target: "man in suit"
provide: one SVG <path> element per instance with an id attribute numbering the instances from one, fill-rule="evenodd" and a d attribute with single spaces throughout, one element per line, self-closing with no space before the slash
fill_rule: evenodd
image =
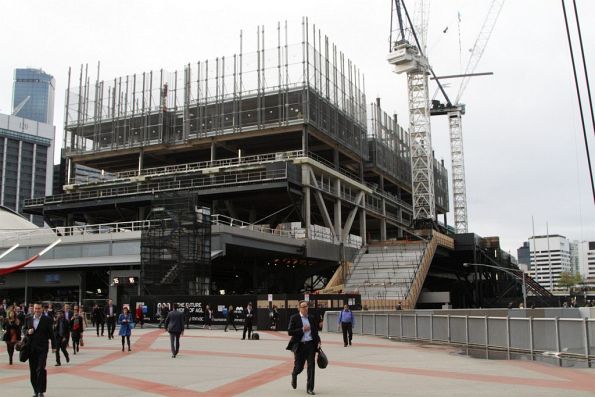
<path id="1" fill-rule="evenodd" d="M 249 303 L 244 311 L 244 316 L 245 320 L 244 324 L 243 335 L 242 340 L 245 340 L 246 336 L 246 333 L 248 333 L 248 339 L 251 339 L 254 315 L 254 311 L 251 303 Z"/>
<path id="2" fill-rule="evenodd" d="M 56 362 L 55 366 L 61 366 L 60 353 L 61 350 L 64 355 L 67 363 L 69 362 L 69 355 L 66 349 L 70 333 L 70 326 L 69 322 L 64 319 L 64 313 L 61 309 L 57 314 L 57 316 L 54 325 L 54 335 L 56 339 Z"/>
<path id="3" fill-rule="evenodd" d="M 169 311 L 165 320 L 164 327 L 169 332 L 171 345 L 172 358 L 176 357 L 179 351 L 179 344 L 180 336 L 184 331 L 184 314 L 182 311 L 178 311 L 178 305 L 174 304 L 172 311 Z"/>
<path id="4" fill-rule="evenodd" d="M 300 301 L 298 307 L 299 313 L 292 315 L 289 322 L 288 333 L 291 337 L 290 341 L 286 349 L 291 350 L 294 354 L 294 367 L 292 373 L 291 385 L 294 390 L 297 386 L 297 375 L 303 371 L 305 362 L 307 362 L 307 394 L 314 395 L 315 365 L 315 354 L 320 346 L 321 342 L 318 332 L 318 325 L 314 316 L 308 314 L 308 302 L 304 301 Z"/>
<path id="5" fill-rule="evenodd" d="M 46 363 L 48 352 L 48 339 L 51 343 L 52 349 L 52 353 L 56 353 L 56 347 L 53 330 L 53 321 L 48 317 L 42 315 L 42 304 L 36 303 L 33 308 L 33 315 L 27 318 L 23 327 L 23 331 L 30 339 L 29 345 L 30 351 L 29 357 L 30 379 L 36 397 L 43 397 L 46 391 L 47 381 Z"/>
<path id="6" fill-rule="evenodd" d="M 108 331 L 108 339 L 114 339 L 114 334 L 116 323 L 116 307 L 113 303 L 113 299 L 109 299 L 107 304 L 104 308 L 104 316 L 106 320 Z"/>

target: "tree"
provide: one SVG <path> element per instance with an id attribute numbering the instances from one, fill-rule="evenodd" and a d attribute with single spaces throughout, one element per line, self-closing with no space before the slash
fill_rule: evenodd
<path id="1" fill-rule="evenodd" d="M 570 295 L 570 293 L 572 288 L 577 285 L 583 283 L 583 279 L 580 273 L 574 274 L 571 272 L 561 272 L 559 279 L 557 283 L 559 287 L 568 289 Z"/>

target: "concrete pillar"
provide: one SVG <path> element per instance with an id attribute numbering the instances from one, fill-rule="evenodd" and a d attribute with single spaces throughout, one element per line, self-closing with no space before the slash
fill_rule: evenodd
<path id="1" fill-rule="evenodd" d="M 386 204 L 385 199 L 381 199 L 381 209 L 383 217 L 380 221 L 380 240 L 384 242 L 387 238 L 387 234 L 386 213 Z"/>
<path id="2" fill-rule="evenodd" d="M 367 245 L 367 232 L 366 217 L 366 213 L 365 209 L 361 208 L 360 207 L 359 214 L 359 229 L 360 235 L 362 239 L 362 244 L 363 246 Z"/>
<path id="3" fill-rule="evenodd" d="M 342 242 L 342 223 L 341 204 L 342 200 L 339 198 L 336 198 L 334 205 L 334 224 L 335 234 L 337 241 Z M 341 183 L 338 178 L 335 183 L 336 193 L 340 197 Z"/>
<path id="4" fill-rule="evenodd" d="M 308 139 L 308 133 L 306 129 L 307 128 L 303 128 L 302 133 L 302 145 L 301 150 L 303 151 L 304 155 L 307 155 L 309 150 Z"/>
<path id="5" fill-rule="evenodd" d="M 216 160 L 216 147 L 215 142 L 211 142 L 210 153 L 210 160 L 212 161 Z"/>
<path id="6" fill-rule="evenodd" d="M 340 159 L 339 152 L 335 147 L 333 150 L 333 163 L 335 167 L 336 171 L 340 169 Z"/>

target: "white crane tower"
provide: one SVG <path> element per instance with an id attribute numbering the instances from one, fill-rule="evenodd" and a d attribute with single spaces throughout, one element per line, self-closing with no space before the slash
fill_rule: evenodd
<path id="1" fill-rule="evenodd" d="M 391 52 L 388 57 L 388 62 L 393 65 L 395 73 L 407 73 L 409 117 L 410 124 L 409 131 L 412 174 L 413 202 L 413 217 L 416 223 L 423 222 L 433 222 L 436 216 L 435 203 L 433 169 L 433 163 L 428 85 L 428 73 L 430 69 L 427 59 L 423 53 L 424 44 L 420 43 L 414 29 L 407 30 L 415 39 L 416 45 L 411 44 L 405 36 L 405 28 L 402 18 L 400 0 L 395 0 L 400 30 L 400 39 L 391 44 Z M 419 8 L 422 24 L 424 20 L 424 7 L 427 3 L 422 2 Z M 409 22 L 409 26 L 413 26 L 408 12 L 403 3 L 403 9 Z"/>
<path id="2" fill-rule="evenodd" d="M 395 42 L 388 59 L 389 63 L 393 64 L 397 73 L 407 73 L 408 81 L 410 116 L 410 137 L 412 165 L 414 218 L 417 220 L 425 218 L 425 212 L 416 208 L 424 202 L 416 199 L 416 194 L 431 190 L 431 203 L 432 213 L 434 217 L 433 174 L 431 158 L 429 160 L 430 167 L 422 168 L 415 160 L 415 153 L 420 151 L 418 147 L 420 142 L 429 144 L 426 149 L 430 156 L 432 152 L 429 115 L 447 115 L 449 122 L 450 143 L 452 167 L 452 185 L 455 229 L 456 233 L 468 233 L 468 223 L 462 125 L 462 116 L 465 112 L 465 105 L 460 103 L 460 99 L 468 84 L 470 77 L 475 76 L 474 72 L 482 56 L 505 0 L 492 0 L 478 36 L 471 52 L 464 74 L 449 77 L 463 77 L 455 102 L 452 104 L 439 81 L 434 74 L 421 50 L 425 46 L 427 4 L 426 0 L 422 0 L 418 8 L 421 12 L 420 24 L 409 30 L 416 40 L 417 47 L 410 44 L 405 38 L 405 29 L 401 14 L 401 5 L 411 26 L 413 26 L 403 0 L 394 0 L 399 24 L 401 40 Z M 427 78 L 428 71 L 432 73 L 446 100 L 446 106 L 434 100 L 432 109 L 429 109 Z M 423 84 L 415 84 L 414 75 L 423 73 L 425 77 Z M 421 105 L 421 91 L 425 94 L 426 109 L 420 112 Z M 414 31 L 419 30 L 423 39 L 420 43 Z M 420 113 L 427 117 L 421 120 Z M 419 177 L 422 172 L 424 178 Z M 425 181 L 426 176 L 430 181 Z"/>

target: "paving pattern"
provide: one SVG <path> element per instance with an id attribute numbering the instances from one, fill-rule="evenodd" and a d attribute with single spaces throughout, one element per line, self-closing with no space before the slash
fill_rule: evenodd
<path id="1" fill-rule="evenodd" d="M 305 371 L 298 378 L 298 389 L 292 390 L 289 383 L 293 360 L 292 354 L 285 350 L 288 338 L 285 332 L 260 332 L 260 340 L 241 340 L 241 332 L 195 329 L 187 330 L 181 340 L 181 349 L 177 358 L 171 358 L 168 335 L 160 328 L 133 329 L 132 352 L 122 352 L 119 338 L 112 340 L 97 336 L 89 329 L 85 334 L 85 345 L 76 356 L 72 355 L 69 365 L 62 359 L 62 367 L 55 367 L 53 354 L 48 355 L 48 397 L 70 395 L 89 397 L 102 396 L 172 396 L 183 397 L 204 396 L 215 397 L 248 396 L 305 396 Z M 482 396 L 571 396 L 576 397 L 595 396 L 595 369 L 577 368 L 563 368 L 537 362 L 475 359 L 461 354 L 454 347 L 396 342 L 373 337 L 354 336 L 353 346 L 345 348 L 340 335 L 322 333 L 323 345 L 330 362 L 328 369 L 316 371 L 316 394 L 323 396 Z M 16 362 L 10 367 L 4 343 L 0 348 L 0 395 L 5 396 L 31 396 L 27 363 Z"/>

